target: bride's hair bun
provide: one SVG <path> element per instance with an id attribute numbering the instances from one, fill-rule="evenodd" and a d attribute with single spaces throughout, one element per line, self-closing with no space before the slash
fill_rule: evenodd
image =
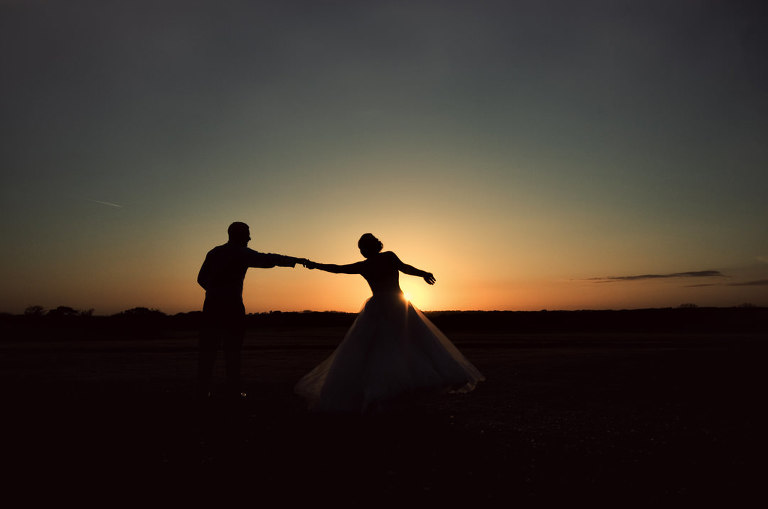
<path id="1" fill-rule="evenodd" d="M 358 242 L 358 246 L 362 254 L 367 257 L 380 252 L 383 248 L 382 242 L 378 239 L 371 233 L 364 233 L 360 238 Z"/>

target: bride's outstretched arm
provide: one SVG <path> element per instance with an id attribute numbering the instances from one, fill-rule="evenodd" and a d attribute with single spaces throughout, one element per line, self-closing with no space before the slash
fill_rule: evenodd
<path id="1" fill-rule="evenodd" d="M 406 274 L 421 277 L 430 285 L 434 284 L 436 280 L 434 276 L 430 273 L 416 268 L 410 265 L 406 264 L 397 258 L 398 265 L 398 269 L 402 272 Z"/>
<path id="2" fill-rule="evenodd" d="M 304 266 L 309 269 L 318 269 L 332 273 L 357 274 L 361 274 L 362 262 L 359 262 L 345 265 L 325 264 L 310 261 Z"/>

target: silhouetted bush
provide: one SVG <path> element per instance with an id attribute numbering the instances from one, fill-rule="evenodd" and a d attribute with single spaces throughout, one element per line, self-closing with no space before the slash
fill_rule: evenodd
<path id="1" fill-rule="evenodd" d="M 23 314 L 28 317 L 42 317 L 45 313 L 45 309 L 41 306 L 37 305 L 33 305 L 26 308 Z"/>

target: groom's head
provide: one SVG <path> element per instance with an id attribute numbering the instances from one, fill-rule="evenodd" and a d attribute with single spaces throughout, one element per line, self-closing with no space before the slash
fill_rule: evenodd
<path id="1" fill-rule="evenodd" d="M 246 246 L 250 239 L 250 235 L 249 226 L 242 222 L 233 222 L 228 228 L 229 242 L 235 244 Z"/>

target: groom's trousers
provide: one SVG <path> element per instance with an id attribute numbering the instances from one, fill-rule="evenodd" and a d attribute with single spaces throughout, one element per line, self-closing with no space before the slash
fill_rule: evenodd
<path id="1" fill-rule="evenodd" d="M 231 395 L 239 395 L 241 390 L 241 352 L 246 329 L 245 322 L 245 310 L 242 301 L 214 299 L 207 296 L 203 307 L 203 321 L 199 339 L 198 386 L 201 395 L 207 395 L 211 389 L 214 367 L 217 353 L 220 347 L 224 353 L 227 392 Z"/>

